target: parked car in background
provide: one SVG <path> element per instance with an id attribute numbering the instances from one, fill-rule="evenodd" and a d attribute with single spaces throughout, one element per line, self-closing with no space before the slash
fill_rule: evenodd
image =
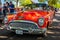
<path id="1" fill-rule="evenodd" d="M 25 34 L 23 33 L 30 34 L 42 34 L 42 36 L 46 36 L 47 35 L 46 32 L 48 28 L 48 27 L 52 22 L 53 20 L 54 10 L 52 10 L 52 8 L 47 5 L 43 3 L 39 3 L 35 4 L 31 4 L 27 5 L 22 9 L 24 10 L 17 13 L 16 14 L 11 16 L 9 15 L 8 14 L 4 20 L 5 21 L 5 25 L 7 25 L 7 31 L 9 29 L 11 31 L 16 33 L 17 34 Z"/>

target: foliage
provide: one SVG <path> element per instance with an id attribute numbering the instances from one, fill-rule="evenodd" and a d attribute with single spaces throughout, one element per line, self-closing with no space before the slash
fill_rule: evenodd
<path id="1" fill-rule="evenodd" d="M 29 4 L 33 3 L 30 1 L 32 0 L 20 0 L 21 5 L 23 6 Z"/>
<path id="2" fill-rule="evenodd" d="M 51 6 L 58 7 L 56 6 L 60 7 L 59 4 L 56 3 L 60 1 L 58 0 L 39 0 L 37 1 L 43 2 L 47 1 L 49 3 L 47 4 Z M 20 1 L 20 5 L 25 6 L 23 5 L 32 4 L 31 0 L 18 0 L 19 3 Z"/>
<path id="3" fill-rule="evenodd" d="M 48 3 L 51 7 L 52 6 L 55 5 L 58 1 L 59 0 L 49 0 Z"/>
<path id="4" fill-rule="evenodd" d="M 46 0 L 39 0 L 37 1 L 43 2 Z"/>
<path id="5" fill-rule="evenodd" d="M 58 3 L 54 5 L 54 7 L 59 8 L 60 8 L 60 3 Z"/>

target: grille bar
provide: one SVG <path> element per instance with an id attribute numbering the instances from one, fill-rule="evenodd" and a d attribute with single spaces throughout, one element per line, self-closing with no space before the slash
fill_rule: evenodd
<path id="1" fill-rule="evenodd" d="M 38 29 L 38 26 L 34 23 L 32 23 L 28 21 L 29 22 L 21 21 L 18 22 L 16 21 L 12 22 L 11 21 L 9 25 L 12 27 L 16 27 L 25 28 L 31 29 L 29 28 L 34 29 Z"/>

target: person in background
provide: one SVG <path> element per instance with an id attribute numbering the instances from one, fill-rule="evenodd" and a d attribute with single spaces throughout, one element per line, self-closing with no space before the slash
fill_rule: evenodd
<path id="1" fill-rule="evenodd" d="M 3 6 L 3 10 L 4 18 L 6 16 L 7 10 L 7 5 L 5 3 Z"/>
<path id="2" fill-rule="evenodd" d="M 7 1 L 6 3 L 9 8 L 9 3 Z"/>
<path id="3" fill-rule="evenodd" d="M 14 9 L 15 7 L 13 3 L 11 1 L 9 4 L 10 14 L 13 14 L 14 13 Z"/>
<path id="4" fill-rule="evenodd" d="M 10 3 L 6 2 L 7 9 L 7 13 L 9 12 L 9 8 L 8 10 L 9 6 L 9 4 Z"/>

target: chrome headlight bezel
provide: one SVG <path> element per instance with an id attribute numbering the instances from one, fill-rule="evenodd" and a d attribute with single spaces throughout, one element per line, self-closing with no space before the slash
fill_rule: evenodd
<path id="1" fill-rule="evenodd" d="M 42 26 L 44 25 L 44 18 L 39 18 L 38 23 L 41 27 Z"/>

